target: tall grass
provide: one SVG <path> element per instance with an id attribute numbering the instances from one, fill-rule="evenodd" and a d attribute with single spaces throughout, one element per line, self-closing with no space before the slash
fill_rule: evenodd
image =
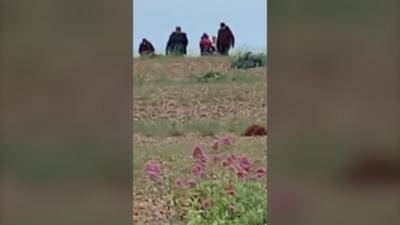
<path id="1" fill-rule="evenodd" d="M 178 136 L 182 136 L 189 133 L 193 134 L 197 134 L 204 137 L 211 136 L 215 136 L 221 133 L 228 132 L 240 135 L 244 132 L 247 127 L 252 124 L 255 120 L 250 119 L 248 120 L 241 120 L 226 122 L 221 122 L 213 120 L 193 121 L 185 121 L 177 123 L 177 122 L 166 120 L 160 120 L 150 121 L 142 120 L 134 122 L 133 131 L 135 134 L 139 134 L 150 137 L 159 137 Z"/>

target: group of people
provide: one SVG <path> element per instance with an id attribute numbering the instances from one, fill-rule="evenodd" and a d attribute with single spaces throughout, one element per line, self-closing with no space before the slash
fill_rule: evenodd
<path id="1" fill-rule="evenodd" d="M 220 27 L 218 31 L 218 36 L 213 36 L 211 40 L 208 34 L 204 32 L 199 41 L 200 52 L 202 56 L 209 55 L 213 55 L 217 53 L 221 55 L 228 55 L 230 48 L 233 48 L 235 44 L 235 39 L 233 33 L 229 27 L 224 23 L 220 23 Z M 182 31 L 181 27 L 177 26 L 175 30 L 169 37 L 166 47 L 166 55 L 186 55 L 187 53 L 188 39 L 186 33 Z M 141 56 L 150 55 L 154 55 L 155 51 L 154 47 L 151 42 L 144 38 L 140 44 L 139 49 L 139 53 Z"/>

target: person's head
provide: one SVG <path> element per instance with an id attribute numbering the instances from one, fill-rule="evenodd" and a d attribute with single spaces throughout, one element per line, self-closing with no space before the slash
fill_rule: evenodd
<path id="1" fill-rule="evenodd" d="M 143 38 L 142 41 L 144 43 L 148 43 L 147 39 Z"/>
<path id="2" fill-rule="evenodd" d="M 175 28 L 175 32 L 180 33 L 182 29 L 180 28 L 182 27 L 178 26 Z"/>
<path id="3" fill-rule="evenodd" d="M 208 34 L 207 33 L 203 33 L 202 37 L 200 38 L 209 38 Z"/>
<path id="4" fill-rule="evenodd" d="M 226 27 L 226 24 L 223 22 L 220 23 L 220 28 L 222 28 Z"/>

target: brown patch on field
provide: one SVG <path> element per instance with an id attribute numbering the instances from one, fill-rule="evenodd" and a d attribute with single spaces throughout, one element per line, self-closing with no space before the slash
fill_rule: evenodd
<path id="1" fill-rule="evenodd" d="M 184 88 L 184 92 L 173 87 L 164 88 L 164 90 L 157 94 L 150 95 L 144 100 L 137 96 L 134 96 L 134 104 L 133 106 L 134 120 L 141 120 L 148 119 L 152 120 L 161 119 L 191 120 L 204 119 L 217 119 L 228 120 L 250 118 L 266 118 L 266 97 L 263 91 L 255 88 L 249 87 L 226 86 L 217 88 L 217 90 L 207 86 L 202 86 L 193 88 Z"/>
<path id="2" fill-rule="evenodd" d="M 147 60 L 135 59 L 133 65 L 134 69 L 134 73 L 138 74 L 155 75 L 163 75 L 171 77 L 180 77 L 185 76 L 192 73 L 200 73 L 209 71 L 211 69 L 215 71 L 224 72 L 228 71 L 230 66 L 229 61 L 224 58 L 218 57 L 214 57 L 210 58 L 197 58 L 193 59 L 189 58 L 175 58 L 153 59 Z"/>
<path id="3" fill-rule="evenodd" d="M 151 225 L 168 224 L 171 219 L 176 216 L 176 212 L 174 210 L 170 205 L 167 198 L 166 200 L 159 196 L 155 197 L 151 195 L 138 191 L 140 192 L 134 192 L 133 197 L 133 203 L 134 201 L 133 210 L 133 220 L 134 224 L 142 224 Z"/>
<path id="4" fill-rule="evenodd" d="M 203 74 L 211 70 L 216 72 L 220 72 L 234 76 L 238 71 L 230 68 L 229 60 L 225 58 L 215 57 L 216 58 L 174 59 L 134 60 L 134 77 L 141 77 L 143 84 L 140 90 L 136 90 L 133 100 L 133 114 L 134 120 L 155 120 L 160 119 L 183 120 L 214 119 L 229 121 L 236 119 L 255 118 L 266 120 L 266 83 L 262 82 L 248 85 L 231 83 L 223 84 L 192 84 L 182 83 L 182 80 L 189 80 L 193 74 Z M 259 77 L 266 80 L 264 67 L 245 71 L 251 76 Z M 162 79 L 166 79 L 174 85 L 157 85 L 155 81 Z"/>

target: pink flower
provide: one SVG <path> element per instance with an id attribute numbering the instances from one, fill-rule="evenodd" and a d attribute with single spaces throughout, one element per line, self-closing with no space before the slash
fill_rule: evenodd
<path id="1" fill-rule="evenodd" d="M 236 156 L 232 155 L 234 154 L 229 154 L 231 155 L 228 155 L 225 159 L 223 163 L 223 167 L 224 165 L 225 167 L 233 164 L 235 159 L 236 159 Z"/>
<path id="2" fill-rule="evenodd" d="M 197 160 L 202 162 L 206 162 L 207 160 L 207 158 L 203 150 L 200 146 L 195 146 L 193 150 L 193 158 Z"/>
<path id="3" fill-rule="evenodd" d="M 179 178 L 175 180 L 175 186 L 180 189 L 183 188 L 184 188 L 184 182 Z"/>
<path id="4" fill-rule="evenodd" d="M 247 175 L 248 174 L 246 170 L 239 168 L 237 172 L 237 176 L 240 178 L 245 178 Z"/>
<path id="5" fill-rule="evenodd" d="M 234 195 L 235 193 L 235 191 L 233 186 L 230 182 L 226 188 L 226 192 L 227 191 L 229 195 Z"/>
<path id="6" fill-rule="evenodd" d="M 191 188 L 194 188 L 195 187 L 197 183 L 196 180 L 192 179 L 191 179 L 187 182 Z"/>
<path id="7" fill-rule="evenodd" d="M 215 140 L 211 147 L 213 148 L 211 149 L 218 150 L 219 148 L 219 144 L 221 143 L 217 140 Z"/>
<path id="8" fill-rule="evenodd" d="M 250 171 L 251 163 L 249 159 L 245 156 L 241 156 L 239 159 L 239 164 L 240 168 L 241 168 L 246 171 L 248 171 L 246 172 Z"/>
<path id="9" fill-rule="evenodd" d="M 216 154 L 213 158 L 213 162 L 216 163 L 220 161 L 221 159 L 221 157 L 217 155 Z"/>
<path id="10" fill-rule="evenodd" d="M 256 171 L 256 176 L 257 178 L 261 178 L 265 176 L 266 174 L 266 168 L 264 167 L 259 167 Z"/>
<path id="11" fill-rule="evenodd" d="M 146 174 L 150 179 L 154 180 L 158 178 L 159 178 L 161 170 L 160 167 L 160 163 L 158 161 L 152 160 L 150 160 L 146 162 L 144 166 L 144 170 Z"/>
<path id="12" fill-rule="evenodd" d="M 193 175 L 198 176 L 204 175 L 205 173 L 205 165 L 200 163 L 197 163 L 192 166 L 192 171 Z"/>
<path id="13" fill-rule="evenodd" d="M 235 159 L 236 160 L 237 159 L 235 155 L 231 154 L 226 157 L 228 158 L 226 158 L 229 163 L 233 163 Z"/>
<path id="14" fill-rule="evenodd" d="M 225 145 L 232 145 L 233 141 L 232 140 L 229 136 L 225 136 L 222 140 L 222 144 Z"/>
<path id="15" fill-rule="evenodd" d="M 201 203 L 203 209 L 207 209 L 211 207 L 211 203 L 208 198 L 204 198 Z"/>

